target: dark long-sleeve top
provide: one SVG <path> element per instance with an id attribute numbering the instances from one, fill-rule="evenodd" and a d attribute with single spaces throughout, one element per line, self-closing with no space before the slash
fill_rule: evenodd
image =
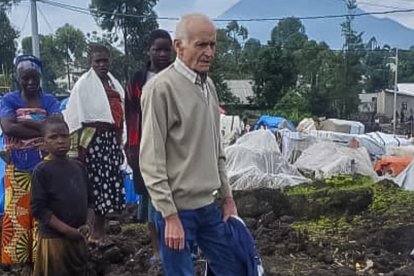
<path id="1" fill-rule="evenodd" d="M 48 225 L 52 214 L 65 223 L 75 228 L 77 228 L 86 223 L 88 208 L 93 208 L 93 200 L 92 187 L 88 180 L 87 173 L 82 163 L 78 161 L 69 159 L 54 159 L 41 162 L 34 170 L 32 178 L 31 205 L 31 210 L 32 214 L 39 222 L 39 230 L 41 237 L 50 238 L 60 238 L 64 236 Z"/>

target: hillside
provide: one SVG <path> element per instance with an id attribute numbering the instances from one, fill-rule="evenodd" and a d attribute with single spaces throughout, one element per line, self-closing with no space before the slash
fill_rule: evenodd
<path id="1" fill-rule="evenodd" d="M 293 0 L 289 1 L 281 0 L 242 0 L 218 17 L 221 19 L 246 18 L 281 18 L 293 16 L 298 17 L 343 14 L 347 12 L 344 2 L 340 0 Z M 364 32 L 363 38 L 365 42 L 375 35 L 379 45 L 389 44 L 393 47 L 408 48 L 413 45 L 414 30 L 406 27 L 390 19 L 382 19 L 369 15 L 354 18 L 354 27 L 357 32 Z M 343 41 L 340 24 L 345 20 L 342 18 L 333 18 L 331 19 L 323 19 L 303 20 L 306 30 L 307 35 L 312 39 L 319 41 L 325 41 L 331 48 L 338 49 L 342 47 Z M 270 37 L 271 30 L 278 23 L 267 21 L 265 22 L 239 22 L 248 28 L 250 37 L 258 38 L 265 44 Z M 365 12 L 357 8 L 354 12 L 358 14 Z"/>

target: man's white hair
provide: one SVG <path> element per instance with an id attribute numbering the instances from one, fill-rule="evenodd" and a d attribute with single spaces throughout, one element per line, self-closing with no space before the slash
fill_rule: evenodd
<path id="1" fill-rule="evenodd" d="M 213 25 L 214 25 L 210 18 L 207 16 L 203 14 L 199 13 L 190 13 L 182 16 L 176 26 L 175 37 L 175 39 L 180 40 L 181 40 L 183 44 L 187 44 L 188 40 L 188 34 L 189 24 L 194 20 L 204 20 L 209 22 Z"/>

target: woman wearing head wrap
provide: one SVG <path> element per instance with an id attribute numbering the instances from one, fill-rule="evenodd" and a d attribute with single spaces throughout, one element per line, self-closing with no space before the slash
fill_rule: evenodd
<path id="1" fill-rule="evenodd" d="M 20 89 L 7 94 L 0 100 L 0 123 L 4 134 L 8 162 L 4 178 L 5 190 L 5 200 L 2 233 L 1 263 L 5 265 L 20 264 L 31 264 L 35 259 L 36 232 L 29 208 L 30 203 L 31 175 L 33 169 L 42 159 L 44 155 L 42 148 L 41 127 L 42 121 L 48 116 L 59 114 L 59 104 L 54 96 L 43 92 L 40 86 L 40 80 L 42 68 L 41 60 L 32 55 L 23 55 L 15 58 L 16 76 Z"/>

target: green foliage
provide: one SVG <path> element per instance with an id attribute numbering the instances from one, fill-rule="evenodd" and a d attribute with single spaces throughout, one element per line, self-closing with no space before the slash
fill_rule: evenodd
<path id="1" fill-rule="evenodd" d="M 253 73 L 255 82 L 254 90 L 256 98 L 255 99 L 256 104 L 264 108 L 273 108 L 277 102 L 281 100 L 285 93 L 295 84 L 296 78 L 296 69 L 294 64 L 292 55 L 288 52 L 284 51 L 279 45 L 270 45 L 261 49 L 257 61 L 256 71 Z"/>
<path id="2" fill-rule="evenodd" d="M 55 37 L 51 35 L 40 35 L 40 55 L 43 65 L 43 69 L 42 80 L 43 84 L 42 86 L 45 91 L 52 92 L 58 92 L 58 87 L 56 83 L 56 79 L 61 76 L 65 73 L 64 53 L 58 49 Z M 32 41 L 31 37 L 25 37 L 22 42 L 23 53 L 28 54 L 32 54 Z"/>
<path id="3" fill-rule="evenodd" d="M 400 51 L 399 54 L 399 63 L 398 74 L 399 82 L 403 83 L 406 82 L 414 82 L 414 46 L 413 46 L 407 51 Z"/>
<path id="4" fill-rule="evenodd" d="M 13 60 L 15 56 L 15 52 L 16 50 L 15 46 L 14 41 L 18 36 L 18 31 L 14 29 L 11 25 L 9 20 L 6 14 L 3 10 L 0 10 L 0 69 L 0 75 L 4 73 L 10 75 L 13 71 Z M 0 85 L 1 87 L 1 82 Z"/>
<path id="5" fill-rule="evenodd" d="M 158 0 L 115 0 L 111 1 L 103 0 L 92 0 L 90 6 L 91 11 L 96 21 L 101 28 L 111 33 L 111 42 L 117 42 L 121 40 L 124 46 L 124 52 L 128 59 L 125 59 L 123 68 L 125 76 L 138 68 L 143 68 L 146 63 L 147 50 L 149 46 L 148 43 L 149 34 L 158 27 L 156 19 L 156 15 L 153 9 Z M 136 16 L 123 16 L 126 14 L 130 15 L 132 14 Z M 118 33 L 122 33 L 122 37 L 118 37 Z"/>
<path id="6" fill-rule="evenodd" d="M 290 50 L 298 50 L 303 47 L 304 44 L 308 41 L 308 37 L 305 33 L 305 28 L 303 24 L 302 24 L 300 20 L 294 17 L 289 17 L 279 21 L 278 25 L 272 30 L 271 35 L 271 40 L 272 44 L 279 45 L 284 48 Z"/>
<path id="7" fill-rule="evenodd" d="M 394 217 L 411 216 L 411 214 L 407 214 L 401 213 L 401 210 L 405 210 L 414 208 L 414 192 L 402 189 L 390 181 L 386 181 L 379 182 L 377 185 L 373 186 L 374 194 L 374 198 L 373 202 L 370 207 L 370 212 L 371 212 L 377 215 L 381 215 L 390 219 Z"/>
<path id="8" fill-rule="evenodd" d="M 357 191 L 370 190 L 372 193 L 372 200 L 366 210 L 358 214 L 328 215 L 323 215 L 309 219 L 299 219 L 294 223 L 293 227 L 300 232 L 309 234 L 312 238 L 334 237 L 340 240 L 347 238 L 351 230 L 364 224 L 366 220 L 370 220 L 373 216 L 380 217 L 384 224 L 392 227 L 394 221 L 412 220 L 413 215 L 409 210 L 414 209 L 414 192 L 405 190 L 401 188 L 389 180 L 385 180 L 375 183 L 369 177 L 357 175 L 343 175 L 320 181 L 315 181 L 309 184 L 304 184 L 292 187 L 288 187 L 284 192 L 289 198 L 301 196 L 304 201 L 311 201 L 319 198 L 323 198 L 325 194 L 334 197 L 339 193 L 336 192 L 345 193 L 352 191 Z M 317 204 L 314 201 L 312 205 Z"/>
<path id="9" fill-rule="evenodd" d="M 68 81 L 68 89 L 71 89 L 73 84 L 74 80 L 72 80 L 71 71 L 75 68 L 80 68 L 85 61 L 87 48 L 86 38 L 82 31 L 78 29 L 75 29 L 72 25 L 66 24 L 58 29 L 55 34 L 55 39 L 56 47 L 61 51 L 64 56 L 65 63 L 66 69 L 66 73 Z"/>
<path id="10" fill-rule="evenodd" d="M 347 221 L 345 217 L 334 218 L 326 217 L 322 217 L 315 221 L 303 222 L 296 222 L 292 225 L 294 229 L 301 233 L 305 233 L 309 235 L 313 239 L 324 239 L 327 237 L 336 237 L 339 241 L 346 242 L 346 239 L 342 238 L 342 237 L 347 235 L 352 228 L 352 225 Z"/>
<path id="11" fill-rule="evenodd" d="M 296 123 L 298 123 L 303 119 L 307 117 L 311 117 L 310 109 L 308 99 L 307 90 L 304 86 L 302 89 L 298 88 L 294 89 L 290 89 L 274 107 L 274 113 L 285 118 L 290 120 Z"/>

